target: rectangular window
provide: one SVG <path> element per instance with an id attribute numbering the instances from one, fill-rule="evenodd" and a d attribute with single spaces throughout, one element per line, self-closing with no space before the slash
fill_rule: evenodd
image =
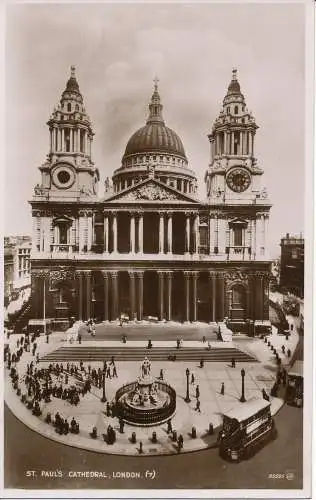
<path id="1" fill-rule="evenodd" d="M 60 244 L 67 244 L 68 242 L 67 233 L 68 233 L 66 224 L 65 226 L 63 223 L 59 228 L 59 236 L 60 236 L 59 240 Z"/>
<path id="2" fill-rule="evenodd" d="M 243 246 L 243 239 L 242 228 L 234 228 L 234 246 Z"/>

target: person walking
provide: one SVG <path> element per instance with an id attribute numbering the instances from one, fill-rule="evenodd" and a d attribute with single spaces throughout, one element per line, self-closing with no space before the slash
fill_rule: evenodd
<path id="1" fill-rule="evenodd" d="M 118 377 L 117 372 L 116 366 L 114 363 L 113 367 L 113 371 L 112 374 L 113 378 L 116 377 L 117 378 Z"/>
<path id="2" fill-rule="evenodd" d="M 199 411 L 197 412 L 201 413 L 200 405 L 200 401 L 201 400 L 197 399 L 196 404 L 195 411 Z"/>
<path id="3" fill-rule="evenodd" d="M 191 373 L 191 384 L 193 385 L 195 382 L 195 378 L 194 373 Z"/>
<path id="4" fill-rule="evenodd" d="M 220 394 L 223 395 L 224 395 L 225 392 L 225 388 L 224 381 L 221 385 L 221 387 Z"/>
<path id="5" fill-rule="evenodd" d="M 200 396 L 199 384 L 198 386 L 197 384 L 196 389 L 196 398 L 198 399 Z"/>
<path id="6" fill-rule="evenodd" d="M 167 427 L 167 431 L 168 435 L 170 432 L 171 434 L 173 430 L 172 427 L 171 419 L 170 418 L 167 422 L 168 428 Z"/>
<path id="7" fill-rule="evenodd" d="M 237 367 L 236 366 L 236 362 L 234 357 L 232 357 L 231 362 L 232 369 L 233 368 Z"/>

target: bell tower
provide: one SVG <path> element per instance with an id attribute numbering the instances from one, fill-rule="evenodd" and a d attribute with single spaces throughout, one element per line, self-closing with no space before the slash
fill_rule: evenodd
<path id="1" fill-rule="evenodd" d="M 254 142 L 256 131 L 258 127 L 252 114 L 248 109 L 237 78 L 237 70 L 233 68 L 231 81 L 223 101 L 222 109 L 215 121 L 211 132 L 208 136 L 211 146 L 211 160 L 209 168 L 205 176 L 208 200 L 212 203 L 228 203 L 232 201 L 239 201 L 243 203 L 252 203 L 261 196 L 262 191 L 261 184 L 261 178 L 263 171 L 258 165 L 254 153 Z"/>
<path id="2" fill-rule="evenodd" d="M 35 189 L 35 197 L 49 195 L 49 199 L 56 198 L 61 199 L 94 197 L 97 192 L 97 186 L 99 179 L 99 173 L 91 158 L 91 147 L 94 134 L 92 130 L 92 124 L 83 104 L 83 97 L 80 91 L 75 72 L 75 67 L 71 65 L 71 73 L 61 97 L 59 104 L 55 108 L 47 123 L 49 130 L 49 151 L 46 162 L 40 168 L 42 180 L 41 185 L 37 185 Z"/>

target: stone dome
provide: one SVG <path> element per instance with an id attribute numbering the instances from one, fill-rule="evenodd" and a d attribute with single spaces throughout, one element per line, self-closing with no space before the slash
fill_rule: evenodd
<path id="1" fill-rule="evenodd" d="M 184 148 L 181 140 L 177 134 L 171 129 L 165 126 L 163 122 L 153 121 L 142 127 L 133 134 L 129 140 L 126 147 L 123 159 L 130 155 L 146 153 L 163 154 L 168 154 L 180 156 L 181 158 L 186 159 Z"/>
<path id="2" fill-rule="evenodd" d="M 158 89 L 156 81 L 154 90 L 149 107 L 149 116 L 145 125 L 139 129 L 132 135 L 127 144 L 123 158 L 123 163 L 127 156 L 145 153 L 146 154 L 151 153 L 155 154 L 174 155 L 180 157 L 186 161 L 187 160 L 182 142 L 178 135 L 171 129 L 166 126 L 162 114 L 163 107 L 160 100 Z"/>

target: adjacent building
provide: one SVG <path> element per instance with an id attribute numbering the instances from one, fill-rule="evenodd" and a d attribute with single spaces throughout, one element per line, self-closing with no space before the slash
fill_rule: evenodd
<path id="1" fill-rule="evenodd" d="M 107 321 L 115 321 L 122 312 L 135 320 L 154 317 L 162 321 L 195 322 L 217 322 L 226 318 L 235 331 L 246 330 L 253 324 L 267 325 L 269 316 L 268 296 L 270 263 L 267 247 L 267 227 L 271 205 L 262 181 L 264 171 L 255 156 L 255 137 L 258 127 L 247 106 L 234 70 L 218 116 L 208 137 L 211 154 L 205 176 L 206 200 L 197 198 L 197 180 L 194 170 L 190 167 L 182 140 L 165 122 L 162 102 L 156 80 L 146 121 L 130 138 L 123 153 L 121 163 L 113 173 L 112 179 L 106 178 L 103 196 L 97 196 L 100 179 L 99 171 L 92 158 L 93 131 L 73 67 L 59 104 L 48 121 L 49 149 L 47 160 L 39 168 L 41 179 L 30 201 L 33 219 L 32 286 L 33 318 L 50 317 L 54 319 L 56 328 L 67 328 L 70 316 L 85 320 L 92 316 Z"/>
<path id="2" fill-rule="evenodd" d="M 5 308 L 11 300 L 16 300 L 20 291 L 30 286 L 31 282 L 30 260 L 31 256 L 31 236 L 12 236 L 4 238 L 4 303 Z"/>
<path id="3" fill-rule="evenodd" d="M 304 239 L 302 235 L 298 236 L 292 236 L 288 233 L 281 240 L 281 252 L 280 275 L 280 287 L 300 297 L 304 297 Z"/>

